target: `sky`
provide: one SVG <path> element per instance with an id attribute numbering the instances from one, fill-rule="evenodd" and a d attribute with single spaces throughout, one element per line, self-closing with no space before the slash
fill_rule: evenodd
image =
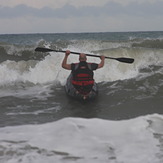
<path id="1" fill-rule="evenodd" d="M 163 0 L 0 0 L 0 34 L 6 34 L 29 33 L 69 33 L 92 32 L 115 32 L 138 31 L 163 31 Z"/>

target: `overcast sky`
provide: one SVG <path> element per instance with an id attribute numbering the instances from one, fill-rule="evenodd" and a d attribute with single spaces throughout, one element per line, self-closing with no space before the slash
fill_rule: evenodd
<path id="1" fill-rule="evenodd" d="M 0 0 L 0 34 L 23 33 L 63 33 L 72 32 L 104 32 L 137 31 L 163 31 L 163 0 Z"/>

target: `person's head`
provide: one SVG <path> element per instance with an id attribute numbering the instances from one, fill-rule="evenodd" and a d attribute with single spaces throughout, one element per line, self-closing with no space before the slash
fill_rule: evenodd
<path id="1" fill-rule="evenodd" d="M 86 61 L 87 59 L 86 55 L 83 53 L 82 52 L 79 56 L 79 61 Z"/>

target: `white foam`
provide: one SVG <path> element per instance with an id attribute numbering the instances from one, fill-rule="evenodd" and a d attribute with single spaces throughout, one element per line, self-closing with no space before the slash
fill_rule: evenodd
<path id="1" fill-rule="evenodd" d="M 62 163 L 72 162 L 79 163 L 104 163 L 108 162 L 113 163 L 141 163 L 139 162 L 148 163 L 159 163 L 163 158 L 159 157 L 161 154 L 160 147 L 160 143 L 158 139 L 153 136 L 158 133 L 156 132 L 162 133 L 163 129 L 162 125 L 163 121 L 163 116 L 159 115 L 150 115 L 152 116 L 140 117 L 135 119 L 119 121 L 111 121 L 99 119 L 66 118 L 56 122 L 38 125 L 29 125 L 12 127 L 8 127 L 0 128 L 0 141 L 1 143 L 0 150 L 2 154 L 0 156 L 2 163 L 16 163 L 20 161 L 20 159 L 22 163 L 27 163 L 31 162 L 38 163 L 49 163 L 53 162 Z"/>
<path id="2" fill-rule="evenodd" d="M 58 81 L 63 85 L 65 84 L 67 78 L 70 73 L 70 71 L 63 69 L 61 66 L 62 61 L 64 57 L 64 53 L 58 53 L 52 52 L 51 55 L 46 56 L 44 60 L 40 61 L 21 61 L 17 62 L 11 61 L 7 61 L 0 64 L 0 85 L 16 82 L 20 81 L 23 82 L 30 82 L 35 84 L 39 83 L 42 84 L 51 82 Z M 139 72 L 140 69 L 152 65 L 162 65 L 163 62 L 161 54 L 162 54 L 161 51 L 157 52 L 152 51 L 148 50 L 137 50 L 139 51 L 134 51 L 136 54 L 132 57 L 135 58 L 135 62 L 132 64 L 128 64 L 119 62 L 114 60 L 106 59 L 105 62 L 105 66 L 102 68 L 95 71 L 95 81 L 98 82 L 108 82 L 112 81 L 129 79 L 138 76 Z M 68 59 L 68 63 L 77 62 L 78 62 L 78 55 L 72 55 L 74 54 L 70 55 Z M 98 58 L 92 57 L 88 57 L 87 61 L 90 62 L 100 63 L 100 59 Z M 123 49 L 123 50 L 119 51 L 125 53 L 120 55 L 123 57 L 128 57 L 129 53 L 133 53 L 133 51 Z M 72 51 L 79 51 L 78 47 L 77 49 L 73 48 Z M 115 56 L 111 53 L 110 55 L 115 57 L 117 56 Z M 116 53 L 116 51 L 113 52 Z M 109 56 L 108 52 L 107 53 Z"/>

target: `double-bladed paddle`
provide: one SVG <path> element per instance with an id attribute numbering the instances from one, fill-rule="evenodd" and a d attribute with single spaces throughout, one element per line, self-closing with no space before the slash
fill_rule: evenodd
<path id="1" fill-rule="evenodd" d="M 125 58 L 123 57 L 119 58 L 107 57 L 105 55 L 105 58 L 109 59 L 113 59 L 119 61 L 119 62 L 130 63 L 130 64 L 134 62 L 134 59 L 132 58 Z M 40 52 L 54 52 L 52 51 L 56 52 L 60 52 L 65 53 L 66 51 L 59 50 L 55 50 L 47 48 L 37 47 L 35 50 L 35 51 Z M 86 54 L 86 56 L 97 57 L 101 57 L 96 55 L 91 54 Z M 77 52 L 72 52 L 70 53 L 79 55 L 81 53 Z"/>

